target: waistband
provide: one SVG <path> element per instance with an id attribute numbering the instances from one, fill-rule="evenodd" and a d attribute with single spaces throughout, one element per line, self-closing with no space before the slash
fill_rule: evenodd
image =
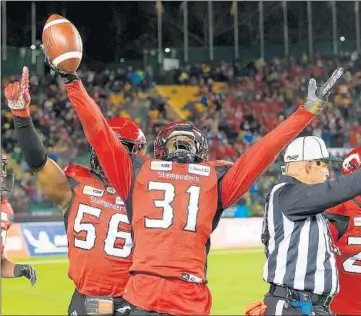
<path id="1" fill-rule="evenodd" d="M 311 292 L 295 290 L 290 288 L 279 286 L 280 285 L 271 284 L 269 292 L 270 294 L 275 296 L 284 298 L 288 300 L 304 301 L 308 300 L 312 301 L 312 305 L 316 305 L 328 307 L 330 304 L 333 298 L 333 296 L 329 296 L 319 295 Z"/>

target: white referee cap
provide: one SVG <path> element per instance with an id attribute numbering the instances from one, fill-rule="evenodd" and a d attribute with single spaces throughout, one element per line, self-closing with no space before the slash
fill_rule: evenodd
<path id="1" fill-rule="evenodd" d="M 307 136 L 305 137 L 300 137 L 291 142 L 286 149 L 284 156 L 284 162 L 286 163 L 290 162 L 303 161 L 318 160 L 333 161 L 342 162 L 343 160 L 337 157 L 332 157 L 330 156 L 324 141 L 320 138 L 315 136 Z"/>

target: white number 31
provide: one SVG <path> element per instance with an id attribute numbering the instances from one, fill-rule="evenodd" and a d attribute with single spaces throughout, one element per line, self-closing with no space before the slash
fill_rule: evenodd
<path id="1" fill-rule="evenodd" d="M 158 228 L 167 229 L 172 225 L 173 221 L 174 214 L 174 210 L 171 204 L 176 198 L 175 189 L 174 185 L 170 183 L 158 182 L 151 181 L 148 185 L 148 189 L 149 191 L 153 190 L 162 191 L 164 192 L 164 200 L 155 200 L 154 203 L 155 207 L 163 209 L 163 214 L 161 219 L 155 219 L 145 218 L 145 226 L 148 228 Z M 186 193 L 188 193 L 189 197 L 187 208 L 187 222 L 183 230 L 194 232 L 196 231 L 197 219 L 199 208 L 199 203 L 201 188 L 197 186 L 192 185 L 187 189 Z"/>

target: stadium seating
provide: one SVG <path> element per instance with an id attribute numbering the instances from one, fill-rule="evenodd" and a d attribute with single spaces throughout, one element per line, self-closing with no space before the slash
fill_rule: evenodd
<path id="1" fill-rule="evenodd" d="M 171 86 L 164 85 L 155 87 L 157 91 L 163 96 L 167 98 L 169 104 L 175 112 L 180 119 L 186 119 L 189 115 L 189 110 L 186 109 L 186 107 L 189 102 L 194 102 L 198 100 L 196 96 L 197 92 L 197 87 L 182 86 L 170 85 Z"/>
<path id="2" fill-rule="evenodd" d="M 186 119 L 192 121 L 208 135 L 211 159 L 225 159 L 233 161 L 262 136 L 269 131 L 302 104 L 306 91 L 308 78 L 314 75 L 321 82 L 338 62 L 349 63 L 344 55 L 342 60 L 330 60 L 319 57 L 314 61 L 276 60 L 265 62 L 256 61 L 248 74 L 234 72 L 234 77 L 225 78 L 229 82 L 214 82 L 208 78 L 217 77 L 212 71 L 203 74 L 201 68 L 195 77 L 190 77 L 188 83 L 178 81 L 171 85 L 159 85 L 152 89 L 152 83 L 142 87 L 134 85 L 127 81 L 129 74 L 120 79 L 101 72 L 90 77 L 85 68 L 80 74 L 90 94 L 99 105 L 107 117 L 114 116 L 132 117 L 146 133 L 150 147 L 158 127 L 172 119 Z M 33 75 L 32 82 L 38 82 L 39 86 L 32 84 L 32 113 L 35 124 L 51 157 L 63 167 L 72 162 L 88 163 L 88 146 L 76 115 L 67 99 L 60 82 L 50 75 L 39 78 Z M 356 63 L 350 65 L 344 81 L 330 99 L 329 105 L 322 115 L 313 121 L 305 133 L 318 135 L 324 138 L 328 146 L 347 149 L 361 144 L 361 78 L 360 65 Z M 48 210 L 51 206 L 37 189 L 35 182 L 22 158 L 12 132 L 11 116 L 6 108 L 2 108 L 2 145 L 5 152 L 9 153 L 9 161 L 17 179 L 16 188 L 12 201 L 17 213 L 28 213 L 27 208 L 39 212 Z M 261 215 L 265 196 L 279 175 L 280 162 L 276 162 L 256 183 L 237 206 L 224 214 L 231 216 Z M 14 77 L 3 78 L 2 87 L 9 80 L 14 80 Z M 322 69 L 317 68 L 321 62 Z"/>
<path id="3" fill-rule="evenodd" d="M 167 85 L 158 85 L 156 88 L 159 94 L 167 98 L 169 105 L 180 119 L 186 119 L 190 116 L 191 112 L 189 109 L 192 105 L 196 105 L 198 111 L 202 113 L 205 109 L 204 105 L 201 102 L 199 90 L 200 90 L 198 86 Z M 213 92 L 217 93 L 224 89 L 224 84 L 217 82 L 213 84 Z"/>

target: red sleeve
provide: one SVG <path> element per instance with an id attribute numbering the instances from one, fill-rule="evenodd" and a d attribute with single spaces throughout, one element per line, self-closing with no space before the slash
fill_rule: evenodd
<path id="1" fill-rule="evenodd" d="M 70 101 L 72 102 L 81 122 L 87 139 L 96 153 L 100 163 L 108 179 L 123 200 L 127 198 L 131 184 L 132 176 L 132 165 L 131 160 L 127 152 L 106 121 L 99 107 L 89 96 L 80 80 L 78 80 L 66 85 L 65 84 Z"/>
<path id="2" fill-rule="evenodd" d="M 315 116 L 301 107 L 292 115 L 245 152 L 235 163 L 229 171 L 225 175 L 222 181 L 221 191 L 222 205 L 223 210 L 227 208 L 239 200 L 243 194 L 247 192 L 260 174 L 271 164 L 272 164 L 284 147 L 294 139 Z"/>

